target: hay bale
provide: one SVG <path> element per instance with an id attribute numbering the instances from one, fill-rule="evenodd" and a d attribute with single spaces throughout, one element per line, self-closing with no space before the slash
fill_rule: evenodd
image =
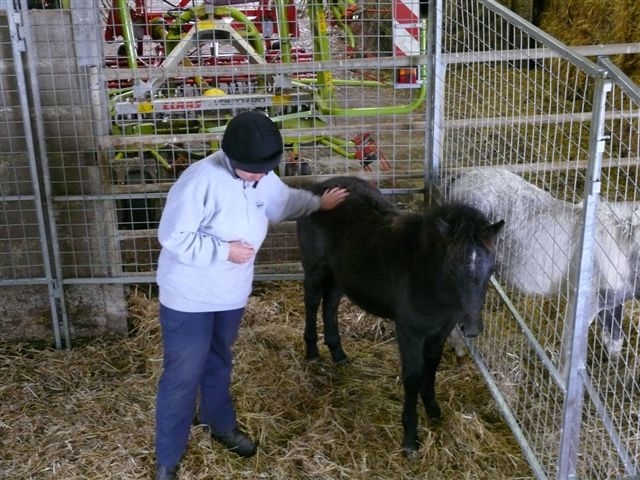
<path id="1" fill-rule="evenodd" d="M 640 37 L 640 3 L 635 0 L 548 0 L 540 17 L 540 25 L 542 29 L 570 46 L 625 43 L 637 42 Z M 614 56 L 613 62 L 636 82 L 640 82 L 640 55 L 634 54 Z"/>

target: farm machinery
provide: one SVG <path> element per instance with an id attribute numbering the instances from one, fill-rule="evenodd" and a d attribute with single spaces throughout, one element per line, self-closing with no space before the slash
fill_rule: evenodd
<path id="1" fill-rule="evenodd" d="M 300 146 L 313 143 L 327 146 L 340 155 L 358 161 L 366 171 L 377 161 L 382 171 L 390 167 L 370 132 L 361 131 L 347 139 L 329 131 L 326 118 L 334 117 L 376 116 L 411 112 L 422 104 L 426 93 L 424 84 L 414 99 L 405 105 L 341 107 L 333 96 L 336 86 L 381 86 L 381 80 L 355 80 L 338 78 L 321 64 L 333 61 L 330 50 L 330 28 L 343 33 L 346 59 L 357 55 L 353 26 L 361 18 L 362 10 L 353 0 L 331 0 L 327 6 L 310 0 L 304 7 L 312 40 L 312 51 L 294 46 L 292 39 L 299 38 L 302 13 L 292 0 L 260 0 L 252 4 L 241 0 L 181 0 L 167 10 L 152 11 L 145 0 L 102 0 L 106 23 L 103 38 L 114 47 L 105 60 L 106 70 L 112 72 L 108 84 L 112 136 L 172 139 L 159 145 L 149 140 L 143 148 L 143 156 L 159 166 L 158 173 L 172 179 L 196 157 L 201 157 L 218 147 L 219 139 L 231 117 L 240 110 L 257 109 L 265 112 L 282 128 L 286 152 L 284 175 L 310 174 L 310 166 L 300 157 Z M 140 148 L 125 142 L 113 159 L 124 166 L 129 157 L 140 156 Z M 187 139 L 194 134 L 204 134 L 208 140 L 206 150 L 191 149 Z M 150 180 L 138 171 L 132 176 L 127 173 L 121 183 L 144 182 Z"/>

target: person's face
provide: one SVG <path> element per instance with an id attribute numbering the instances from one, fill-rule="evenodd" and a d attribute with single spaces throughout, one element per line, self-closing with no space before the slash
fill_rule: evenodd
<path id="1" fill-rule="evenodd" d="M 235 171 L 236 175 L 240 178 L 245 181 L 252 182 L 258 182 L 269 172 L 253 173 L 242 170 L 236 168 Z"/>

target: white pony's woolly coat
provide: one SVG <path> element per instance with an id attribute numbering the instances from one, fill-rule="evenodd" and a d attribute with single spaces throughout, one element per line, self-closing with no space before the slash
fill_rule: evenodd
<path id="1" fill-rule="evenodd" d="M 465 171 L 449 181 L 445 195 L 452 200 L 460 200 L 478 208 L 491 218 L 505 219 L 506 224 L 500 235 L 497 253 L 497 275 L 500 280 L 526 294 L 555 295 L 562 293 L 566 295 L 572 268 L 580 247 L 579 242 L 583 219 L 583 207 L 581 203 L 571 203 L 560 200 L 506 169 L 489 167 Z M 588 315 L 591 322 L 602 310 L 609 310 L 637 295 L 638 261 L 640 234 L 640 206 L 632 202 L 600 202 L 597 211 L 592 287 L 589 294 Z M 622 338 L 609 338 L 608 332 L 602 330 L 609 354 L 616 356 L 622 345 Z"/>

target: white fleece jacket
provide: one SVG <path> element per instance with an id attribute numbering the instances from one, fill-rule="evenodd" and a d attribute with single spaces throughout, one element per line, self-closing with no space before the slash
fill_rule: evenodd
<path id="1" fill-rule="evenodd" d="M 188 312 L 222 311 L 245 307 L 251 292 L 255 262 L 236 264 L 229 261 L 229 242 L 240 240 L 248 242 L 258 251 L 266 236 L 269 223 L 295 218 L 312 213 L 320 208 L 320 198 L 307 191 L 288 187 L 275 173 L 270 172 L 257 183 L 244 181 L 236 176 L 225 154 L 219 151 L 189 166 L 170 189 L 159 225 L 158 237 L 162 248 L 158 262 L 156 279 L 160 289 L 160 302 L 171 309 Z"/>

